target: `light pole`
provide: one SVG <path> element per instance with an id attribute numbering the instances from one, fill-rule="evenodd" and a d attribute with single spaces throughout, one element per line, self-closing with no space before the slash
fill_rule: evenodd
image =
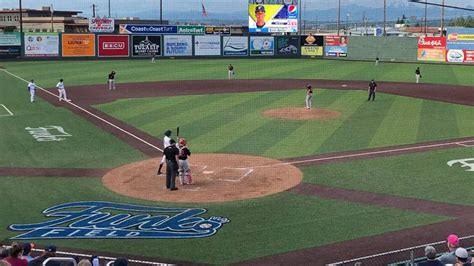
<path id="1" fill-rule="evenodd" d="M 346 34 L 344 35 L 348 35 L 349 29 L 349 18 L 350 14 L 346 14 Z"/>
<path id="2" fill-rule="evenodd" d="M 108 0 L 108 16 L 110 19 L 111 15 L 111 2 L 112 1 Z"/>
<path id="3" fill-rule="evenodd" d="M 162 19 L 162 0 L 160 0 L 160 25 L 162 25 L 163 24 Z"/>
<path id="4" fill-rule="evenodd" d="M 386 30 L 387 22 L 387 11 L 386 13 L 387 9 L 386 11 L 387 7 L 387 3 L 386 0 L 384 0 L 384 36 L 388 35 L 387 34 Z"/>
<path id="5" fill-rule="evenodd" d="M 341 0 L 338 0 L 338 12 L 337 27 L 337 34 L 339 37 L 340 33 L 340 14 L 341 4 Z"/>
<path id="6" fill-rule="evenodd" d="M 19 0 L 19 15 L 20 29 L 20 33 L 23 33 L 23 25 L 22 14 L 23 16 L 22 7 L 22 0 Z"/>
<path id="7" fill-rule="evenodd" d="M 424 27 L 425 25 L 424 29 L 425 36 L 427 33 L 427 1 L 425 1 L 425 8 L 424 13 L 425 11 L 424 16 Z"/>
<path id="8" fill-rule="evenodd" d="M 441 36 L 444 36 L 444 6 L 445 2 L 446 1 L 442 0 L 442 4 L 441 17 Z"/>

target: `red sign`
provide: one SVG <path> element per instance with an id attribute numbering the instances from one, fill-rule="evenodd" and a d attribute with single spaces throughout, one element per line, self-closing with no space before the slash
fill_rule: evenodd
<path id="1" fill-rule="evenodd" d="M 346 36 L 326 36 L 325 38 L 326 46 L 347 46 L 348 42 L 348 37 Z"/>
<path id="2" fill-rule="evenodd" d="M 98 57 L 129 57 L 129 35 L 98 35 Z"/>
<path id="3" fill-rule="evenodd" d="M 419 37 L 418 44 L 418 48 L 421 49 L 425 48 L 430 49 L 445 49 L 446 47 L 446 37 Z"/>
<path id="4" fill-rule="evenodd" d="M 465 55 L 464 60 L 464 62 L 469 63 L 474 63 L 474 50 L 464 50 Z"/>

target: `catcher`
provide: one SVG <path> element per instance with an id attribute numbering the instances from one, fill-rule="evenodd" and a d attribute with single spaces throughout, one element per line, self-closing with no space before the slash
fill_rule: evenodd
<path id="1" fill-rule="evenodd" d="M 180 138 L 178 142 L 179 146 L 179 157 L 178 155 L 179 160 L 178 164 L 179 168 L 179 180 L 181 185 L 192 184 L 192 180 L 191 173 L 188 162 L 188 157 L 192 155 L 191 154 L 190 150 L 186 147 L 187 142 L 185 138 Z"/>

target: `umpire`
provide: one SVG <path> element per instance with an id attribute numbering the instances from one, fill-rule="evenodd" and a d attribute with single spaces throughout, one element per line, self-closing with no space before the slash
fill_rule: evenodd
<path id="1" fill-rule="evenodd" d="M 178 171 L 179 150 L 174 139 L 170 139 L 170 144 L 169 146 L 165 148 L 163 152 L 166 158 L 166 188 L 170 190 L 171 191 L 177 190 L 175 182 Z"/>
<path id="2" fill-rule="evenodd" d="M 375 93 L 377 88 L 377 84 L 375 82 L 373 78 L 369 84 L 368 90 L 369 94 L 369 96 L 368 101 L 370 101 L 371 97 L 373 102 L 375 99 Z"/>

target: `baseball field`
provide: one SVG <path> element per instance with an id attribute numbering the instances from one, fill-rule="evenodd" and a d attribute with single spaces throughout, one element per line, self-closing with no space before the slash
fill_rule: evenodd
<path id="1" fill-rule="evenodd" d="M 465 243 L 474 244 L 471 225 L 474 218 L 474 78 L 472 66 L 430 64 L 384 63 L 304 59 L 253 59 L 179 60 L 165 59 L 152 63 L 146 60 L 2 62 L 0 72 L 0 177 L 2 186 L 0 232 L 1 243 L 32 241 L 40 247 L 53 243 L 63 252 L 135 259 L 137 265 L 155 262 L 186 264 L 241 264 L 322 265 L 440 241 L 453 232 L 466 239 Z M 177 191 L 165 190 L 165 177 L 156 175 L 163 148 L 163 132 L 170 128 L 175 139 L 178 126 L 192 153 L 190 161 L 194 185 L 179 186 Z M 58 101 L 56 83 L 63 77 L 70 102 Z M 313 109 L 304 109 L 307 82 L 314 87 Z M 32 78 L 39 87 L 35 102 L 30 104 L 27 83 Z M 378 85 L 375 101 L 367 101 L 367 85 L 374 78 Z M 116 71 L 117 90 L 109 91 L 106 83 L 108 72 Z M 227 66 L 230 62 L 235 68 L 235 79 L 227 81 Z M 422 83 L 415 85 L 415 70 L 418 65 L 423 71 Z M 382 258 L 377 263 L 390 263 L 404 258 Z"/>

